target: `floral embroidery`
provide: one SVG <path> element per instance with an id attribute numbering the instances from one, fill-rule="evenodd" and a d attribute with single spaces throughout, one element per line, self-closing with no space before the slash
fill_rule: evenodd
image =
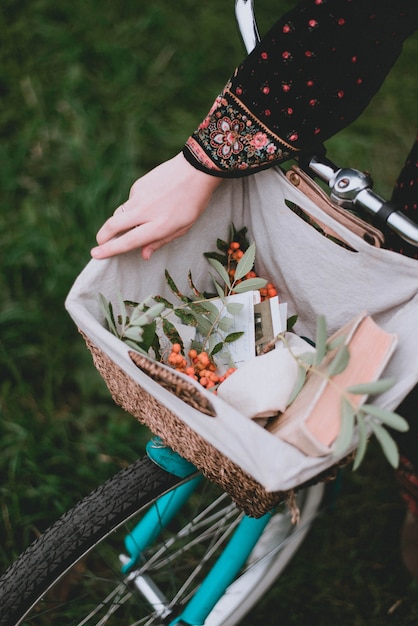
<path id="1" fill-rule="evenodd" d="M 208 114 L 186 144 L 186 149 L 204 166 L 214 170 L 222 171 L 227 175 L 233 175 L 234 170 L 259 169 L 276 161 L 288 158 L 297 150 L 271 132 L 262 122 L 249 112 L 236 96 L 229 91 L 229 82 L 223 93 L 217 97 Z"/>
<path id="2" fill-rule="evenodd" d="M 213 131 L 210 136 L 210 143 L 213 148 L 217 149 L 218 156 L 228 158 L 232 154 L 238 154 L 243 150 L 243 145 L 240 139 L 240 135 L 245 125 L 241 122 L 235 119 L 231 120 L 229 117 L 224 117 L 217 122 L 217 130 Z"/>

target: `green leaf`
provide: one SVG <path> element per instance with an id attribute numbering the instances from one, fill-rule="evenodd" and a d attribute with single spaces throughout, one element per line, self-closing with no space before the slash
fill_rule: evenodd
<path id="1" fill-rule="evenodd" d="M 361 411 L 374 417 L 378 419 L 386 425 L 392 428 L 401 432 L 405 432 L 409 430 L 409 425 L 407 421 L 401 416 L 396 413 L 387 410 L 377 406 L 368 404 L 364 404 L 361 408 Z"/>
<path id="2" fill-rule="evenodd" d="M 307 372 L 305 368 L 299 365 L 298 370 L 297 376 L 294 387 L 291 393 L 288 402 L 288 406 L 293 402 L 300 392 L 306 380 Z"/>
<path id="3" fill-rule="evenodd" d="M 165 307 L 171 309 L 175 308 L 174 307 L 174 305 L 169 301 L 161 296 L 154 296 L 154 298 L 155 302 L 164 304 Z"/>
<path id="4" fill-rule="evenodd" d="M 240 313 L 243 307 L 243 303 L 233 302 L 226 303 L 226 308 L 228 312 L 232 315 L 236 315 Z"/>
<path id="5" fill-rule="evenodd" d="M 139 309 L 135 309 L 131 316 L 130 321 L 130 326 L 145 326 L 152 323 L 154 319 L 160 315 L 165 308 L 164 304 L 160 303 L 157 303 L 153 305 L 145 312 Z"/>
<path id="6" fill-rule="evenodd" d="M 391 388 L 395 384 L 396 380 L 391 378 L 389 379 L 383 379 L 372 382 L 350 386 L 346 391 L 353 394 L 366 395 L 376 395 L 384 392 Z"/>
<path id="7" fill-rule="evenodd" d="M 353 471 L 357 470 L 361 463 L 364 457 L 367 448 L 368 438 L 366 423 L 362 415 L 358 414 L 357 417 L 358 439 L 358 445 L 353 466 Z"/>
<path id="8" fill-rule="evenodd" d="M 295 325 L 298 319 L 298 315 L 291 315 L 287 320 L 287 324 L 286 329 L 287 331 L 291 331 Z"/>
<path id="9" fill-rule="evenodd" d="M 191 309 L 191 314 L 192 314 L 197 323 L 198 328 L 199 332 L 203 335 L 207 335 L 211 332 L 213 328 L 213 324 L 204 316 L 192 310 Z"/>
<path id="10" fill-rule="evenodd" d="M 195 318 L 190 309 L 186 308 L 178 308 L 174 310 L 175 315 L 178 317 L 183 324 L 191 326 L 197 326 L 197 323 Z"/>
<path id="11" fill-rule="evenodd" d="M 224 344 L 222 343 L 224 342 L 218 342 L 213 348 L 210 352 L 210 355 L 213 356 L 220 352 L 222 349 Z"/>
<path id="12" fill-rule="evenodd" d="M 184 349 L 183 342 L 174 324 L 167 320 L 168 319 L 163 319 L 162 324 L 162 329 L 164 334 L 167 338 L 172 344 L 179 343 L 181 347 L 183 352 Z"/>
<path id="13" fill-rule="evenodd" d="M 233 318 L 228 317 L 224 316 L 224 317 L 220 319 L 218 325 L 220 330 L 224 332 L 226 332 L 230 329 L 233 324 Z"/>
<path id="14" fill-rule="evenodd" d="M 234 277 L 234 281 L 242 279 L 248 272 L 252 270 L 255 261 L 256 247 L 254 242 L 248 248 L 242 257 L 239 261 L 237 265 Z"/>
<path id="15" fill-rule="evenodd" d="M 148 352 L 148 351 L 153 344 L 156 333 L 156 323 L 154 320 L 153 322 L 144 327 L 143 328 L 143 334 L 141 342 L 141 347 Z"/>
<path id="16" fill-rule="evenodd" d="M 236 293 L 242 293 L 250 291 L 257 290 L 263 288 L 267 284 L 267 280 L 260 278 L 251 278 L 243 281 L 233 286 L 233 291 Z"/>
<path id="17" fill-rule="evenodd" d="M 223 266 L 225 266 L 227 262 L 227 258 L 226 254 L 222 254 L 218 252 L 214 251 L 210 252 L 205 252 L 204 255 L 208 261 L 210 258 L 218 260 Z M 225 251 L 226 253 L 227 249 L 226 247 Z"/>
<path id="18" fill-rule="evenodd" d="M 229 274 L 225 268 L 217 259 L 209 258 L 208 261 L 217 272 L 222 279 L 228 287 L 230 289 L 231 285 Z"/>
<path id="19" fill-rule="evenodd" d="M 379 442 L 386 457 L 390 464 L 396 469 L 399 464 L 399 452 L 396 444 L 390 434 L 381 426 L 373 422 L 371 425 L 374 433 Z"/>
<path id="20" fill-rule="evenodd" d="M 193 281 L 192 274 L 190 270 L 189 269 L 188 275 L 188 279 L 189 285 L 191 289 L 195 296 L 200 297 L 201 295 L 200 291 L 198 290 Z"/>
<path id="21" fill-rule="evenodd" d="M 160 341 L 157 333 L 155 331 L 154 335 L 153 340 L 150 347 L 154 352 L 156 361 L 160 361 L 162 360 L 161 351 Z"/>
<path id="22" fill-rule="evenodd" d="M 327 373 L 329 377 L 335 376 L 339 374 L 344 371 L 348 364 L 349 360 L 349 352 L 347 346 L 343 345 L 338 351 L 333 359 L 329 365 L 327 369 Z"/>
<path id="23" fill-rule="evenodd" d="M 222 302 L 225 302 L 225 295 L 224 290 L 218 282 L 213 278 L 213 281 L 218 295 Z"/>
<path id="24" fill-rule="evenodd" d="M 334 350 L 338 348 L 342 345 L 343 345 L 346 340 L 346 336 L 345 335 L 343 336 L 339 336 L 330 341 L 328 341 L 327 346 L 327 351 L 329 352 Z"/>
<path id="25" fill-rule="evenodd" d="M 189 303 L 190 309 L 193 314 L 197 313 L 206 318 L 211 324 L 211 325 L 215 325 L 218 321 L 219 317 L 219 310 L 212 304 L 212 308 L 205 306 L 205 303 L 201 302 L 197 302 L 195 303 Z"/>
<path id="26" fill-rule="evenodd" d="M 327 329 L 325 316 L 321 315 L 317 317 L 316 336 L 315 343 L 316 351 L 316 355 L 314 361 L 314 365 L 319 365 L 324 358 L 327 351 Z"/>
<path id="27" fill-rule="evenodd" d="M 123 338 L 131 339 L 138 342 L 138 343 L 142 343 L 143 332 L 144 332 L 142 327 L 135 326 L 137 327 L 129 327 L 125 330 L 123 334 Z"/>
<path id="28" fill-rule="evenodd" d="M 125 340 L 124 343 L 135 350 L 139 352 L 145 356 L 149 356 L 148 352 L 141 347 L 141 345 L 134 341 L 129 340 Z"/>
<path id="29" fill-rule="evenodd" d="M 312 366 L 314 362 L 315 356 L 315 352 L 307 352 L 309 351 L 302 353 L 297 356 L 297 360 L 302 362 L 308 366 Z"/>
<path id="30" fill-rule="evenodd" d="M 355 413 L 351 404 L 346 398 L 343 398 L 341 404 L 341 427 L 340 432 L 334 444 L 333 451 L 334 456 L 339 457 L 344 454 L 349 447 L 352 441 L 355 421 Z"/>
<path id="31" fill-rule="evenodd" d="M 227 343 L 231 343 L 237 340 L 244 335 L 244 332 L 233 332 L 235 333 L 231 333 L 225 337 L 224 342 Z"/>
<path id="32" fill-rule="evenodd" d="M 219 238 L 217 238 L 216 244 L 218 249 L 221 251 L 226 253 L 228 251 L 229 247 L 229 243 Z"/>
<path id="33" fill-rule="evenodd" d="M 120 313 L 122 320 L 121 324 L 122 324 L 123 328 L 128 321 L 128 316 L 127 316 L 125 303 L 122 296 L 119 291 L 118 293 L 117 291 L 117 298 L 120 311 Z"/>
<path id="34" fill-rule="evenodd" d="M 189 302 L 190 299 L 185 296 L 181 293 L 167 269 L 165 271 L 165 276 L 167 284 L 171 290 L 181 301 L 185 302 Z"/>
<path id="35" fill-rule="evenodd" d="M 118 337 L 119 335 L 113 313 L 113 310 L 111 305 L 101 293 L 99 293 L 99 297 L 101 304 L 103 313 L 108 326 L 109 331 Z"/>

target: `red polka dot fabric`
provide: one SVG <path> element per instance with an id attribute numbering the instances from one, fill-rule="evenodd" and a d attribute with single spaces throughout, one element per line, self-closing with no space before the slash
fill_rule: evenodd
<path id="1" fill-rule="evenodd" d="M 357 118 L 377 91 L 402 50 L 403 41 L 415 30 L 418 23 L 418 2 L 414 0 L 304 0 L 279 20 L 256 48 L 237 69 L 203 121 L 189 139 L 184 149 L 185 156 L 195 167 L 219 176 L 234 177 L 251 173 L 290 158 L 301 152 L 318 152 L 322 143 Z"/>

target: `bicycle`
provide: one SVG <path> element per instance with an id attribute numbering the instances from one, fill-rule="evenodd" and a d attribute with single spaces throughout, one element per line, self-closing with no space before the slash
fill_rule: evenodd
<path id="1" fill-rule="evenodd" d="M 320 507 L 324 491 L 323 483 L 300 490 L 297 503 L 301 517 L 299 525 L 293 525 L 290 512 L 280 507 L 256 519 L 243 515 L 219 488 L 202 478 L 191 464 L 165 446 L 156 438 L 147 445 L 147 456 L 115 476 L 74 507 L 32 545 L 9 569 L 0 580 L 0 625 L 56 623 L 110 624 L 112 619 L 128 624 L 203 624 L 207 626 L 236 625 L 275 581 L 301 544 Z M 371 182 L 366 175 L 336 167 L 331 162 L 313 157 L 306 167 L 331 184 L 333 200 L 345 207 L 362 205 L 368 213 L 380 217 L 414 245 L 418 245 L 418 227 L 370 190 Z M 237 7 L 249 9 L 250 31 L 255 32 L 252 2 L 238 0 Z M 117 529 L 132 519 L 133 528 L 129 531 Z M 71 595 L 76 586 L 81 590 L 75 600 Z M 139 617 L 142 603 L 146 612 L 145 617 Z M 190 565 L 191 573 L 184 574 L 185 565 Z M 119 556 L 120 546 L 124 546 L 126 554 Z M 137 524 L 133 519 L 137 514 L 142 518 Z"/>

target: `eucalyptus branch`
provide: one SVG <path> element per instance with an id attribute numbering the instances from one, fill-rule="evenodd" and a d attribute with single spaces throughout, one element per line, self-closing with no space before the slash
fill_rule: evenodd
<path id="1" fill-rule="evenodd" d="M 353 469 L 357 470 L 366 452 L 368 436 L 366 423 L 369 423 L 372 433 L 376 436 L 389 463 L 396 468 L 399 462 L 399 453 L 395 442 L 386 427 L 402 432 L 408 431 L 409 426 L 405 419 L 396 413 L 371 404 L 363 404 L 359 406 L 352 398 L 357 395 L 367 396 L 380 394 L 392 387 L 395 381 L 391 379 L 382 379 L 369 383 L 354 385 L 344 388 L 340 386 L 334 378 L 338 374 L 344 371 L 349 361 L 349 352 L 344 338 L 340 338 L 338 344 L 327 341 L 325 323 L 321 318 L 318 322 L 316 341 L 318 346 L 315 355 L 308 353 L 297 355 L 291 349 L 284 333 L 280 333 L 266 348 L 271 349 L 278 341 L 282 341 L 289 352 L 298 364 L 299 372 L 294 389 L 289 400 L 289 405 L 294 401 L 303 387 L 308 374 L 320 377 L 336 390 L 341 400 L 341 425 L 340 432 L 333 446 L 333 453 L 335 457 L 340 457 L 349 447 L 352 441 L 355 426 L 357 426 L 358 438 L 358 444 Z M 334 350 L 335 354 L 328 364 L 324 365 L 325 358 Z"/>

